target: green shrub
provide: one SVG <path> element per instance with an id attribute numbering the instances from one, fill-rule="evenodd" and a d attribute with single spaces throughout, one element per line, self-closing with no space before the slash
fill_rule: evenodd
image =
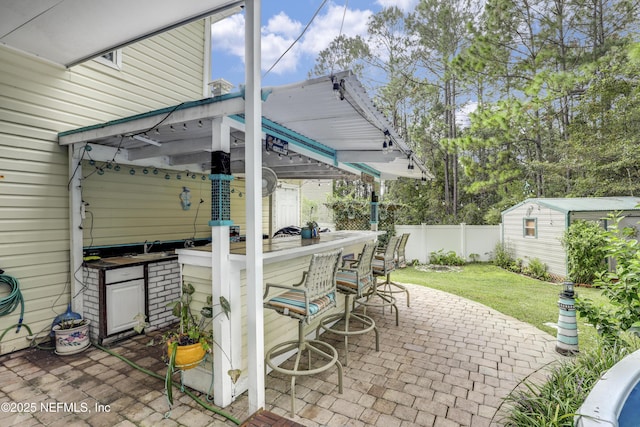
<path id="1" fill-rule="evenodd" d="M 502 421 L 505 427 L 528 427 L 551 426 L 574 427 L 574 417 L 587 396 L 602 374 L 626 356 L 638 348 L 638 340 L 621 341 L 611 345 L 602 342 L 595 348 L 579 355 L 576 359 L 571 359 L 552 369 L 547 381 L 542 384 L 534 380 L 526 380 L 505 399 L 508 409 L 508 413 Z"/>
<path id="2" fill-rule="evenodd" d="M 519 259 L 513 260 L 507 266 L 503 267 L 504 269 L 518 274 L 522 273 L 523 269 L 523 261 L 521 258 L 517 258 Z"/>
<path id="3" fill-rule="evenodd" d="M 445 253 L 442 249 L 435 252 L 431 252 L 429 260 L 430 264 L 443 265 L 450 265 L 457 266 L 464 265 L 466 262 L 453 251 L 449 251 Z"/>
<path id="4" fill-rule="evenodd" d="M 492 262 L 496 265 L 500 267 L 505 269 L 509 269 L 513 265 L 515 261 L 512 249 L 505 244 L 498 242 L 495 247 L 492 256 Z"/>
<path id="5" fill-rule="evenodd" d="M 576 283 L 582 283 L 593 284 L 597 274 L 606 270 L 605 253 L 605 230 L 595 222 L 591 221 L 577 220 L 566 230 L 561 240 L 562 244 L 566 251 L 569 277 Z"/>
<path id="6" fill-rule="evenodd" d="M 523 268 L 523 273 L 534 278 L 541 280 L 547 281 L 551 278 L 547 270 L 547 265 L 543 263 L 540 259 L 536 258 L 532 258 L 529 262 L 527 266 Z"/>
<path id="7" fill-rule="evenodd" d="M 637 240 L 633 238 L 635 230 L 631 228 L 619 228 L 621 218 L 617 216 L 609 216 L 612 224 L 604 234 L 606 255 L 615 261 L 615 271 L 606 271 L 596 277 L 595 284 L 602 288 L 602 293 L 608 300 L 607 305 L 599 305 L 588 299 L 577 297 L 576 302 L 576 308 L 580 314 L 589 320 L 606 340 L 615 341 L 618 337 L 621 331 L 629 331 L 639 334 L 640 330 L 640 245 Z"/>

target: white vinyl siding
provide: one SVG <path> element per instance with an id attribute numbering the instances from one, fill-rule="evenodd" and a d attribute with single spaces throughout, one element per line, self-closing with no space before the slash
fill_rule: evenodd
<path id="1" fill-rule="evenodd" d="M 207 225 L 211 215 L 210 181 L 208 175 L 196 174 L 196 178 L 187 177 L 185 173 L 181 173 L 182 179 L 178 180 L 174 171 L 160 171 L 157 175 L 152 173 L 154 168 L 148 168 L 148 174 L 143 173 L 143 168 L 122 165 L 120 171 L 106 168 L 104 174 L 91 173 L 93 167 L 84 161 L 82 170 L 87 178 L 83 180 L 82 198 L 86 203 L 86 217 L 83 223 L 83 247 L 123 244 L 140 244 L 147 240 L 151 241 L 158 240 L 162 241 L 181 240 L 196 238 L 210 238 L 212 229 Z M 183 211 L 179 196 L 185 186 L 190 189 L 191 195 L 191 208 Z M 129 174 L 131 169 L 137 172 L 133 175 Z M 165 179 L 167 172 L 171 178 Z"/>
<path id="2" fill-rule="evenodd" d="M 54 318 L 65 310 L 70 298 L 69 244 L 68 171 L 67 149 L 58 145 L 57 136 L 59 132 L 116 119 L 202 97 L 204 81 L 203 73 L 204 49 L 204 20 L 166 33 L 123 49 L 122 69 L 118 70 L 91 60 L 70 69 L 65 69 L 0 46 L 0 177 L 0 268 L 19 280 L 26 307 L 24 322 L 36 333 L 48 331 Z M 24 348 L 30 344 L 25 338 L 27 332 L 24 327 L 20 334 L 8 333 L 0 343 L 0 355 Z M 0 331 L 19 321 L 19 308 L 11 314 L 0 318 Z M 208 218 L 211 214 L 201 209 L 202 219 Z M 5 288 L 1 287 L 0 295 L 4 296 Z"/>
<path id="3" fill-rule="evenodd" d="M 195 180 L 183 173 L 180 180 L 176 179 L 177 172 L 160 170 L 157 175 L 153 174 L 153 168 L 148 168 L 148 174 L 144 174 L 142 167 L 121 166 L 120 171 L 105 169 L 104 175 L 91 174 L 94 167 L 83 161 L 83 173 L 87 178 L 83 181 L 82 198 L 88 204 L 86 217 L 83 223 L 83 247 L 122 244 L 140 244 L 147 240 L 152 241 L 156 240 L 167 241 L 211 237 L 211 227 L 207 224 L 211 218 L 211 182 L 207 176 L 197 172 Z M 245 187 L 245 179 L 237 178 L 231 181 L 231 217 L 242 235 L 246 234 Z M 183 210 L 180 203 L 179 195 L 185 186 L 190 189 L 192 206 L 189 210 Z M 263 199 L 263 218 L 268 219 L 268 199 Z M 131 169 L 137 172 L 133 175 L 129 174 Z M 164 179 L 168 172 L 170 179 Z"/>
<path id="4" fill-rule="evenodd" d="M 561 239 L 566 227 L 566 214 L 533 203 L 526 203 L 503 213 L 503 240 L 507 247 L 513 250 L 513 254 L 516 259 L 522 259 L 526 265 L 533 259 L 537 258 L 547 265 L 548 272 L 561 276 L 566 276 L 566 255 L 561 243 Z M 535 220 L 535 237 L 526 235 L 525 230 L 526 219 Z"/>

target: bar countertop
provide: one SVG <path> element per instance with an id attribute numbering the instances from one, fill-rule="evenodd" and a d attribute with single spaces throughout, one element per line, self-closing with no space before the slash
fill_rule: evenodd
<path id="1" fill-rule="evenodd" d="M 321 233 L 319 237 L 314 239 L 302 239 L 298 236 L 276 238 L 263 240 L 263 259 L 265 263 L 287 260 L 352 244 L 360 243 L 374 239 L 385 232 L 367 231 L 338 231 Z M 176 250 L 180 263 L 207 266 L 211 266 L 211 246 L 204 246 L 200 247 Z M 230 261 L 246 263 L 246 242 L 231 242 L 230 247 Z"/>

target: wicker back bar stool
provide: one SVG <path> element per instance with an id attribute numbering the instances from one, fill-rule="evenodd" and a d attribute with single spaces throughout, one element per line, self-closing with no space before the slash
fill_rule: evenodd
<path id="1" fill-rule="evenodd" d="M 365 295 L 362 299 L 356 300 L 357 306 L 363 306 L 365 316 L 367 307 L 375 307 L 382 308 L 383 312 L 386 307 L 390 307 L 392 314 L 395 310 L 396 326 L 399 325 L 399 317 L 395 297 L 390 293 L 385 293 L 383 288 L 384 282 L 378 283 L 376 277 L 383 276 L 389 282 L 391 273 L 395 268 L 395 254 L 400 238 L 397 236 L 392 236 L 389 240 L 383 252 L 374 254 L 372 262 L 372 271 L 374 278 L 374 284 Z"/>
<path id="2" fill-rule="evenodd" d="M 264 304 L 265 308 L 273 309 L 281 314 L 298 320 L 298 339 L 281 343 L 268 350 L 265 356 L 265 361 L 267 365 L 277 372 L 291 376 L 291 416 L 295 415 L 295 384 L 297 376 L 310 376 L 327 370 L 337 365 L 339 393 L 342 393 L 342 366 L 338 358 L 338 352 L 334 347 L 323 341 L 306 339 L 304 332 L 304 325 L 309 323 L 313 319 L 324 314 L 329 310 L 336 307 L 336 274 L 342 254 L 342 248 L 327 253 L 313 254 L 307 271 L 303 272 L 302 280 L 298 283 L 293 285 L 287 285 L 267 283 L 264 295 Z M 293 350 L 297 350 L 293 367 L 289 369 L 278 366 L 273 358 Z M 325 363 L 319 366 L 312 365 L 312 353 Z M 306 367 L 300 363 L 304 351 L 307 351 L 308 363 Z M 284 292 L 273 296 L 268 296 L 271 290 L 284 290 Z"/>
<path id="3" fill-rule="evenodd" d="M 316 330 L 317 337 L 323 329 L 344 337 L 345 349 L 345 358 L 344 365 L 348 367 L 349 354 L 348 340 L 350 336 L 361 335 L 374 330 L 375 336 L 376 351 L 379 351 L 379 334 L 374 321 L 371 317 L 353 311 L 354 305 L 352 298 L 362 298 L 375 284 L 372 269 L 372 262 L 376 246 L 376 241 L 366 242 L 358 258 L 345 261 L 349 266 L 339 268 L 336 275 L 337 290 L 345 296 L 344 313 L 330 314 L 322 318 Z M 356 321 L 362 325 L 353 327 L 352 321 Z"/>

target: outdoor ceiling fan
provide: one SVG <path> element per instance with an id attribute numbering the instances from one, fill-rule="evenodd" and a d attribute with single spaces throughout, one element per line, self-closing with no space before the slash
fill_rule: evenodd
<path id="1" fill-rule="evenodd" d="M 262 167 L 262 197 L 266 197 L 270 195 L 275 191 L 277 184 L 277 176 L 275 172 L 271 169 L 266 167 Z"/>

